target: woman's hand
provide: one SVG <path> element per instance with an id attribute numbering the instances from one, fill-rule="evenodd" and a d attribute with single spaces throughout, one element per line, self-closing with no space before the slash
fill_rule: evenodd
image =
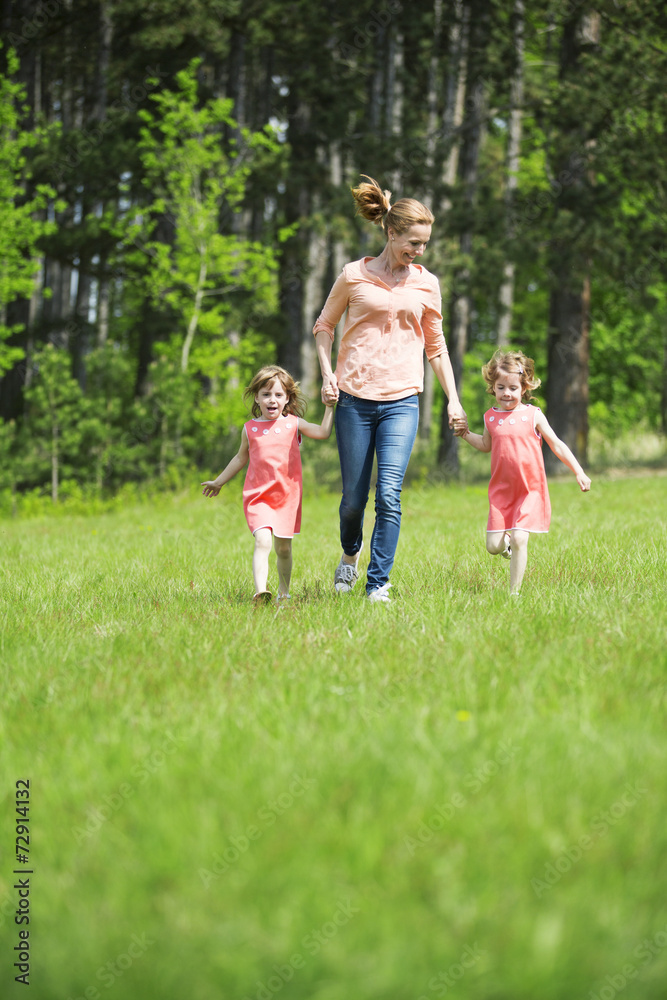
<path id="1" fill-rule="evenodd" d="M 322 402 L 326 405 L 331 405 L 337 401 L 339 397 L 339 390 L 335 374 L 332 371 L 331 373 L 323 376 L 321 395 Z"/>
<path id="2" fill-rule="evenodd" d="M 466 414 L 459 401 L 448 403 L 448 418 L 449 426 L 454 432 L 456 436 L 463 436 L 468 430 L 468 422 Z"/>

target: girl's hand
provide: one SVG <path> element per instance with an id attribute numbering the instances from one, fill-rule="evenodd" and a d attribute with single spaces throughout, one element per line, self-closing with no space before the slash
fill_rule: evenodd
<path id="1" fill-rule="evenodd" d="M 580 487 L 583 492 L 590 491 L 591 484 L 591 480 L 583 471 L 575 476 Z"/>
<path id="2" fill-rule="evenodd" d="M 200 484 L 204 487 L 203 492 L 202 490 L 204 496 L 213 498 L 217 496 L 220 492 L 221 486 L 216 485 L 214 481 L 207 481 Z"/>
<path id="3" fill-rule="evenodd" d="M 448 410 L 449 426 L 454 432 L 456 436 L 462 436 L 468 429 L 468 422 L 466 414 L 460 403 L 448 403 Z"/>
<path id="4" fill-rule="evenodd" d="M 331 374 L 323 376 L 323 379 L 321 393 L 321 398 L 324 405 L 332 405 L 338 400 L 339 394 L 338 386 L 335 374 L 332 372 Z"/>

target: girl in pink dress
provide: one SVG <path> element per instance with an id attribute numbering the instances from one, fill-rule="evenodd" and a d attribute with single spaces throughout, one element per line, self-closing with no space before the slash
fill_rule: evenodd
<path id="1" fill-rule="evenodd" d="M 549 530 L 551 509 L 541 446 L 543 438 L 558 458 L 573 472 L 582 491 L 590 490 L 591 481 L 567 445 L 557 437 L 540 409 L 530 404 L 531 394 L 542 382 L 534 375 L 534 361 L 520 352 L 498 350 L 482 370 L 489 394 L 495 396 L 496 404 L 484 414 L 484 433 L 480 435 L 466 430 L 460 435 L 480 452 L 491 452 L 491 477 L 489 485 L 489 511 L 486 546 L 489 554 L 500 554 L 510 559 L 510 593 L 519 594 L 526 566 L 528 541 L 531 532 L 543 533 Z"/>
<path id="2" fill-rule="evenodd" d="M 276 552 L 279 581 L 277 602 L 288 599 L 292 565 L 292 537 L 300 531 L 302 492 L 301 460 L 299 448 L 301 436 L 322 440 L 330 437 L 333 421 L 333 403 L 327 404 L 321 425 L 310 423 L 302 419 L 306 404 L 297 384 L 289 373 L 277 366 L 266 366 L 255 375 L 244 394 L 246 400 L 252 399 L 252 419 L 243 426 L 240 450 L 215 480 L 202 483 L 204 496 L 216 497 L 224 485 L 249 463 L 243 493 L 244 511 L 248 525 L 255 538 L 255 545 L 252 565 L 256 604 L 269 603 L 273 598 L 267 587 L 269 563 L 272 541 Z"/>

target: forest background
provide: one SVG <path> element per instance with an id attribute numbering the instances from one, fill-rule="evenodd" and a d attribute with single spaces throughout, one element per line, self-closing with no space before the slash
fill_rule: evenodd
<path id="1" fill-rule="evenodd" d="M 380 235 L 354 217 L 349 189 L 366 172 L 398 196 L 416 196 L 431 207 L 437 219 L 425 265 L 441 279 L 445 333 L 465 405 L 473 420 L 485 407 L 479 367 L 499 344 L 520 347 L 536 359 L 550 423 L 586 464 L 590 439 L 615 442 L 627 431 L 664 436 L 667 425 L 667 254 L 666 229 L 667 9 L 650 1 L 434 0 L 416 5 L 394 0 L 188 0 L 3 0 L 0 64 L 0 509 L 8 513 L 28 496 L 100 498 L 136 491 L 148 483 L 176 486 L 196 468 L 214 474 L 230 456 L 245 416 L 241 393 L 256 366 L 275 360 L 297 375 L 317 410 L 318 372 L 310 330 L 344 261 L 380 250 Z M 458 443 L 442 421 L 442 397 L 428 378 L 421 402 L 421 446 L 431 468 L 455 477 L 461 469 Z"/>

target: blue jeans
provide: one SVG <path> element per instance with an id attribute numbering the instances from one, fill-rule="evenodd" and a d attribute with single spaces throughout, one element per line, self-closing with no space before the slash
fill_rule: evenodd
<path id="1" fill-rule="evenodd" d="M 377 455 L 377 481 L 375 497 L 376 519 L 371 541 L 371 553 L 366 586 L 367 593 L 387 583 L 393 564 L 399 536 L 401 520 L 400 496 L 406 470 L 417 432 L 419 415 L 418 396 L 414 394 L 403 399 L 385 402 L 358 398 L 341 390 L 335 413 L 335 425 L 342 477 L 343 491 L 339 512 L 341 546 L 347 555 L 354 556 L 362 546 L 364 513 L 369 494 L 374 455 Z"/>

